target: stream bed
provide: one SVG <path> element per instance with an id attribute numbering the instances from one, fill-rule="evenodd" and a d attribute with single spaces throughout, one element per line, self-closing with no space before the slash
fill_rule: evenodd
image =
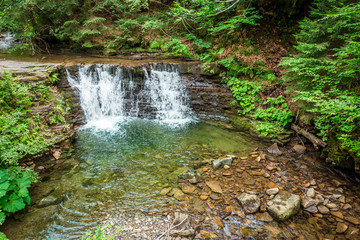
<path id="1" fill-rule="evenodd" d="M 233 131 L 223 127 L 201 121 L 194 121 L 180 125 L 167 124 L 156 120 L 147 120 L 135 118 L 125 118 L 104 128 L 88 127 L 79 131 L 74 148 L 74 152 L 62 163 L 43 177 L 43 181 L 32 190 L 32 205 L 26 209 L 25 214 L 19 214 L 19 220 L 14 220 L 15 228 L 8 231 L 8 238 L 13 239 L 77 239 L 87 231 L 105 220 L 107 216 L 122 212 L 160 213 L 166 210 L 166 206 L 178 202 L 173 197 L 165 197 L 159 194 L 164 187 L 177 185 L 177 174 L 172 173 L 185 166 L 195 169 L 200 162 L 209 158 L 211 154 L 225 155 L 230 154 L 242 155 L 263 144 L 249 135 Z M 100 125 L 105 127 L 104 120 Z"/>

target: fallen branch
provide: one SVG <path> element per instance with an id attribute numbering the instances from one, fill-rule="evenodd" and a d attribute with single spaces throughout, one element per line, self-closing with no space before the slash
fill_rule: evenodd
<path id="1" fill-rule="evenodd" d="M 297 132 L 297 133 L 302 135 L 310 141 L 312 142 L 316 150 L 317 148 L 318 150 L 318 146 L 325 147 L 327 144 L 325 142 L 318 138 L 314 135 L 310 133 L 305 130 L 294 124 L 291 124 L 291 129 L 292 129 Z"/>

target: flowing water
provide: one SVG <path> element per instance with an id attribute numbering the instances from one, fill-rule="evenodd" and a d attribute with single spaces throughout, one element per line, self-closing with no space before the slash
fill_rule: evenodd
<path id="1" fill-rule="evenodd" d="M 237 132 L 218 125 L 196 119 L 189 106 L 188 94 L 178 73 L 176 64 L 156 64 L 142 68 L 142 73 L 137 75 L 123 67 L 112 65 L 100 65 L 78 66 L 76 72 L 68 70 L 68 80 L 79 96 L 88 123 L 79 131 L 73 151 L 63 162 L 55 167 L 32 192 L 32 205 L 26 208 L 24 214 L 19 214 L 19 221 L 15 222 L 16 230 L 7 232 L 9 239 L 77 239 L 88 230 L 102 222 L 110 215 L 120 212 L 136 212 L 151 213 L 164 211 L 177 201 L 172 198 L 160 195 L 160 191 L 166 186 L 176 186 L 178 170 L 185 167 L 196 169 L 200 167 L 199 162 L 209 159 L 211 154 L 222 156 L 229 154 L 243 155 L 263 144 L 248 135 Z"/>
<path id="2" fill-rule="evenodd" d="M 10 33 L 3 33 L 1 34 L 0 35 L 0 51 L 3 50 L 8 50 L 14 43 L 15 42 L 14 35 Z"/>

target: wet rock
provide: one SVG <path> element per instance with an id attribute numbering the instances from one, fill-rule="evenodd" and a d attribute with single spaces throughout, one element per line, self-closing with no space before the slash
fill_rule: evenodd
<path id="1" fill-rule="evenodd" d="M 255 184 L 256 182 L 253 176 L 252 176 L 246 172 L 244 172 L 241 176 L 240 182 L 246 185 L 250 185 L 251 186 Z"/>
<path id="2" fill-rule="evenodd" d="M 219 200 L 222 198 L 218 196 L 219 195 L 214 194 L 210 194 L 209 197 L 214 200 Z"/>
<path id="3" fill-rule="evenodd" d="M 331 216 L 332 215 L 338 218 L 343 219 L 344 218 L 342 213 L 340 212 L 331 212 Z"/>
<path id="4" fill-rule="evenodd" d="M 349 227 L 348 231 L 347 232 L 345 237 L 347 238 L 345 239 L 355 240 L 360 239 L 360 233 L 359 229 L 353 227 Z"/>
<path id="5" fill-rule="evenodd" d="M 223 193 L 222 189 L 219 182 L 215 181 L 207 181 L 205 182 L 208 187 L 214 192 L 219 193 Z"/>
<path id="6" fill-rule="evenodd" d="M 200 230 L 200 234 L 202 238 L 207 239 L 211 238 L 211 233 L 208 231 L 204 230 Z"/>
<path id="7" fill-rule="evenodd" d="M 316 204 L 317 201 L 316 200 L 306 196 L 302 199 L 301 204 L 304 208 L 307 208 Z"/>
<path id="8" fill-rule="evenodd" d="M 334 179 L 332 180 L 331 181 L 332 185 L 336 187 L 338 187 L 346 185 L 346 182 L 345 182 L 341 180 Z"/>
<path id="9" fill-rule="evenodd" d="M 275 235 L 279 235 L 282 231 L 280 229 L 270 226 L 266 225 L 265 228 L 267 231 Z"/>
<path id="10" fill-rule="evenodd" d="M 184 229 L 188 227 L 189 223 L 189 215 L 184 213 L 177 212 L 173 215 L 175 216 L 173 224 L 175 225 L 173 226 L 177 226 L 176 229 Z"/>
<path id="11" fill-rule="evenodd" d="M 320 213 L 325 214 L 327 214 L 331 211 L 326 207 L 327 206 L 321 205 L 317 207 L 319 208 L 318 209 Z"/>
<path id="12" fill-rule="evenodd" d="M 200 175 L 194 170 L 193 169 L 189 169 L 184 173 L 182 173 L 178 175 L 178 178 L 179 182 L 188 182 L 194 184 L 198 183 L 200 179 Z"/>
<path id="13" fill-rule="evenodd" d="M 175 237 L 179 236 L 177 237 L 189 237 L 194 235 L 195 231 L 192 229 L 185 229 L 183 230 L 175 230 L 171 231 L 170 235 Z"/>
<path id="14" fill-rule="evenodd" d="M 270 188 L 276 188 L 276 184 L 273 182 L 269 182 L 267 186 Z"/>
<path id="15" fill-rule="evenodd" d="M 359 225 L 360 223 L 360 219 L 359 217 L 347 216 L 346 215 L 345 220 L 355 225 Z"/>
<path id="16" fill-rule="evenodd" d="M 339 222 L 337 223 L 336 232 L 342 234 L 340 233 L 344 233 L 348 228 L 348 225 L 347 225 L 344 223 Z"/>
<path id="17" fill-rule="evenodd" d="M 242 237 L 247 239 L 251 239 L 255 237 L 256 237 L 257 233 L 258 232 L 254 229 L 248 228 L 240 228 L 240 230 Z"/>
<path id="18" fill-rule="evenodd" d="M 303 154 L 306 150 L 306 147 L 302 145 L 296 144 L 297 145 L 293 146 L 293 148 L 295 151 L 296 152 L 299 154 Z"/>
<path id="19" fill-rule="evenodd" d="M 337 205 L 333 203 L 330 203 L 326 204 L 326 208 L 327 207 L 331 209 L 337 208 Z"/>
<path id="20" fill-rule="evenodd" d="M 185 183 L 181 183 L 183 184 L 179 184 L 179 186 L 183 192 L 188 194 L 192 193 L 196 190 L 196 186 L 187 184 Z"/>
<path id="21" fill-rule="evenodd" d="M 268 152 L 274 154 L 278 155 L 282 155 L 282 151 L 279 150 L 277 143 L 274 143 L 274 144 L 270 146 L 267 150 Z"/>
<path id="22" fill-rule="evenodd" d="M 310 185 L 315 186 L 316 185 L 316 181 L 317 180 L 313 179 L 310 181 Z"/>
<path id="23" fill-rule="evenodd" d="M 53 157 L 57 160 L 60 158 L 61 154 L 61 152 L 60 151 L 56 151 L 52 153 Z"/>
<path id="24" fill-rule="evenodd" d="M 169 188 L 165 188 L 161 190 L 160 195 L 166 195 L 170 192 L 172 188 L 170 186 Z"/>
<path id="25" fill-rule="evenodd" d="M 262 213 L 256 213 L 255 215 L 255 219 L 260 220 L 258 221 L 269 222 L 273 221 L 273 218 L 266 212 Z"/>
<path id="26" fill-rule="evenodd" d="M 277 194 L 275 198 L 267 203 L 267 209 L 271 216 L 276 219 L 280 221 L 284 221 L 294 215 L 299 211 L 300 207 L 301 198 L 298 195 L 289 193 L 290 192 L 279 192 L 281 193 Z"/>
<path id="27" fill-rule="evenodd" d="M 230 169 L 230 166 L 228 165 L 224 165 L 224 169 L 227 169 L 225 170 Z"/>
<path id="28" fill-rule="evenodd" d="M 275 195 L 279 192 L 279 188 L 272 188 L 267 190 L 266 189 L 266 194 L 269 195 Z"/>
<path id="29" fill-rule="evenodd" d="M 315 189 L 313 188 L 309 188 L 306 193 L 307 196 L 311 198 L 315 197 Z"/>
<path id="30" fill-rule="evenodd" d="M 310 207 L 303 209 L 306 211 L 312 213 L 317 213 L 318 212 L 318 208 L 317 207 L 313 205 L 314 206 L 310 206 Z"/>
<path id="31" fill-rule="evenodd" d="M 213 165 L 214 169 L 217 169 L 224 165 L 231 165 L 233 160 L 233 158 L 232 157 L 228 157 L 230 158 L 218 159 L 213 161 Z"/>
<path id="32" fill-rule="evenodd" d="M 343 209 L 345 210 L 350 209 L 353 207 L 349 204 L 344 204 Z"/>
<path id="33" fill-rule="evenodd" d="M 208 198 L 208 196 L 206 195 L 201 195 L 200 198 L 202 200 L 207 200 Z"/>
<path id="34" fill-rule="evenodd" d="M 43 166 L 39 166 L 38 165 L 37 170 L 41 171 L 45 169 L 45 167 Z"/>
<path id="35" fill-rule="evenodd" d="M 237 197 L 237 199 L 241 205 L 244 209 L 246 213 L 253 213 L 257 212 L 260 206 L 260 201 L 255 194 L 250 194 L 244 193 Z"/>
<path id="36" fill-rule="evenodd" d="M 320 203 L 324 203 L 325 200 L 323 196 L 319 194 L 315 196 L 317 197 L 315 199 Z"/>
<path id="37" fill-rule="evenodd" d="M 180 201 L 184 200 L 185 198 L 185 194 L 178 188 L 174 188 L 173 190 L 172 188 L 171 194 L 174 198 Z"/>
<path id="38" fill-rule="evenodd" d="M 48 196 L 40 200 L 39 204 L 38 202 L 38 207 L 46 207 L 52 205 L 56 205 L 59 201 L 60 200 L 56 197 L 51 195 L 49 196 Z"/>

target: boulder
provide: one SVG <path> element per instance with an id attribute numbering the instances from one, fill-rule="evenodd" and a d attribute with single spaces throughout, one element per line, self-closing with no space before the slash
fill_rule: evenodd
<path id="1" fill-rule="evenodd" d="M 246 213 L 253 213 L 257 212 L 260 206 L 260 201 L 256 195 L 244 193 L 237 197 L 237 199 L 241 205 L 244 209 Z"/>
<path id="2" fill-rule="evenodd" d="M 286 220 L 297 213 L 299 211 L 300 207 L 301 198 L 298 195 L 289 193 L 290 192 L 280 192 L 280 193 L 276 195 L 274 199 L 273 199 L 267 203 L 267 209 L 271 216 L 277 220 L 281 221 L 285 221 Z"/>

